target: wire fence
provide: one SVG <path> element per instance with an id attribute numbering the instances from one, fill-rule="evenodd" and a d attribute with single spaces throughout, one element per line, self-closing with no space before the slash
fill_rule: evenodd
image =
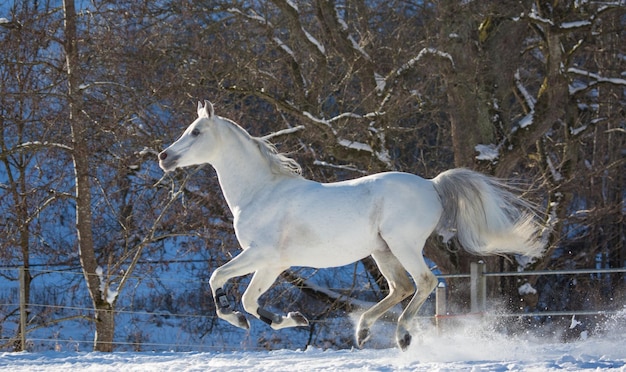
<path id="1" fill-rule="evenodd" d="M 0 274 L 4 278 L 4 285 L 0 291 L 0 347 L 5 349 L 20 342 L 19 337 L 23 335 L 22 346 L 33 349 L 44 348 L 47 344 L 49 349 L 68 349 L 83 350 L 93 344 L 93 318 L 94 310 L 88 299 L 83 297 L 79 304 L 67 304 L 61 299 L 56 299 L 53 303 L 21 302 L 16 301 L 16 294 L 20 289 L 14 280 L 20 276 L 20 268 L 10 267 L 0 268 Z M 608 275 L 621 275 L 623 282 L 626 268 L 585 269 L 565 270 L 547 270 L 528 272 L 486 272 L 483 262 L 474 263 L 470 273 L 443 275 L 437 275 L 442 284 L 435 291 L 433 311 L 429 314 L 421 314 L 422 318 L 431 319 L 437 324 L 443 319 L 461 316 L 495 316 L 487 312 L 486 278 L 493 277 Z M 115 309 L 116 316 L 135 320 L 135 333 L 127 332 L 125 336 L 114 341 L 115 347 L 127 350 L 148 350 L 152 349 L 184 351 L 229 351 L 232 338 L 224 336 L 212 342 L 206 342 L 207 337 L 197 337 L 183 336 L 181 331 L 177 338 L 170 335 L 163 337 L 167 341 L 153 340 L 141 334 L 148 329 L 142 329 L 143 322 L 135 319 L 144 317 L 154 323 L 162 322 L 165 318 L 171 325 L 164 332 L 170 332 L 182 323 L 191 324 L 217 324 L 217 317 L 214 313 L 176 312 L 160 309 L 150 310 L 139 310 L 128 304 L 122 304 Z M 451 314 L 447 307 L 447 289 L 444 283 L 449 279 L 466 279 L 470 281 L 471 312 L 467 314 Z M 624 311 L 624 309 L 578 310 L 573 309 L 564 311 L 545 311 L 502 313 L 498 311 L 497 316 L 506 318 L 517 317 L 610 316 Z M 239 343 L 238 349 L 255 350 L 265 350 L 271 347 L 272 330 L 260 334 L 238 333 L 237 338 L 245 340 Z M 83 332 L 67 337 L 59 328 L 43 337 L 41 331 L 66 322 L 79 322 Z M 67 276 L 83 277 L 83 273 L 74 269 L 66 270 L 31 268 L 30 275 Z M 190 283 L 208 287 L 208 280 L 176 277 L 159 277 L 160 282 L 168 282 L 174 287 L 181 284 Z M 337 325 L 337 319 L 310 319 L 311 328 L 327 327 L 331 329 Z M 312 330 L 300 330 L 303 339 L 311 340 Z M 349 293 L 353 288 L 332 288 L 338 293 Z M 219 332 L 238 332 L 225 327 L 219 327 Z M 267 344 L 259 346 L 258 338 L 267 339 Z M 146 281 L 145 277 L 138 276 L 133 278 L 138 281 Z M 26 332 L 19 331 L 19 325 Z"/>
<path id="2" fill-rule="evenodd" d="M 621 274 L 626 273 L 626 267 L 620 268 L 573 269 L 561 270 L 543 270 L 511 272 L 486 272 L 486 264 L 482 261 L 471 263 L 470 273 L 466 274 L 458 274 L 440 275 L 439 277 L 443 279 L 450 278 L 467 278 L 470 282 L 470 289 L 471 313 L 484 313 L 487 309 L 487 299 L 486 278 L 491 277 L 526 277 L 549 276 L 584 275 Z M 539 311 L 503 313 L 498 313 L 498 317 L 542 317 L 565 316 L 602 315 L 607 315 L 616 314 L 624 310 L 576 310 L 554 311 L 543 310 Z M 447 311 L 445 286 L 440 285 L 436 291 L 438 304 L 435 317 L 441 317 L 456 316 L 448 313 Z M 622 274 L 622 282 L 626 281 Z"/>

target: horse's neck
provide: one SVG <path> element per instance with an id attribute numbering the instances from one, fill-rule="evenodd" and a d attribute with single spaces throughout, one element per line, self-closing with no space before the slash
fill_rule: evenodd
<path id="1" fill-rule="evenodd" d="M 236 209 L 240 208 L 254 200 L 256 192 L 267 185 L 275 178 L 266 159 L 261 155 L 257 145 L 251 141 L 239 136 L 233 129 L 226 129 L 232 131 L 229 135 L 222 136 L 222 156 L 212 164 L 217 172 L 219 181 L 226 200 L 232 212 L 236 214 Z"/>

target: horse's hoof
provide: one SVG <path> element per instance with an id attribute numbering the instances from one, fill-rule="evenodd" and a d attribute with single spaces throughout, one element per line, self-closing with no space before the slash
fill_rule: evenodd
<path id="1" fill-rule="evenodd" d="M 290 312 L 287 314 L 287 318 L 292 320 L 295 324 L 295 326 L 309 326 L 309 322 L 307 318 L 303 316 L 300 312 Z"/>
<path id="2" fill-rule="evenodd" d="M 364 329 L 360 329 L 357 333 L 357 344 L 359 348 L 362 348 L 364 344 L 368 341 L 371 336 L 370 332 L 368 328 L 362 328 Z"/>
<path id="3" fill-rule="evenodd" d="M 225 312 L 218 309 L 217 315 L 224 320 L 237 327 L 247 330 L 249 330 L 250 326 L 249 322 L 245 316 L 241 312 L 235 311 Z"/>
<path id="4" fill-rule="evenodd" d="M 238 312 L 234 313 L 237 317 L 237 324 L 234 324 L 238 327 L 243 329 L 248 330 L 250 329 L 250 324 L 248 320 L 242 313 Z"/>
<path id="5" fill-rule="evenodd" d="M 408 332 L 406 333 L 405 333 L 403 337 L 399 338 L 398 339 L 398 344 L 402 351 L 406 351 L 411 342 L 411 336 Z"/>

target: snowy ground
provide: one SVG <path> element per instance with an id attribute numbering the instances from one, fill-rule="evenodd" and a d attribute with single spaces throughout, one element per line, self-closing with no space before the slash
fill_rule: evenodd
<path id="1" fill-rule="evenodd" d="M 626 335 L 622 316 L 610 325 L 614 329 L 567 343 L 527 335 L 511 336 L 472 327 L 464 327 L 439 334 L 433 330 L 423 335 L 421 342 L 413 344 L 406 353 L 395 349 L 333 350 L 324 351 L 320 349 L 294 350 L 223 352 L 135 352 L 94 353 L 74 352 L 0 353 L 0 370 L 5 371 L 142 371 L 272 371 L 389 371 L 579 371 L 583 370 L 626 371 Z"/>

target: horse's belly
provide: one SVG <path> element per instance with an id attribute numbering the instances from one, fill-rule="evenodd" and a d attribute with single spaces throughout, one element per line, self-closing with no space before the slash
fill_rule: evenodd
<path id="1" fill-rule="evenodd" d="M 295 221 L 287 226 L 279 243 L 279 252 L 282 258 L 291 266 L 329 267 L 333 267 L 346 265 L 368 256 L 376 249 L 381 248 L 382 243 L 375 226 L 366 226 L 366 222 L 353 219 L 340 221 L 328 216 L 326 220 L 315 223 L 306 223 Z"/>

